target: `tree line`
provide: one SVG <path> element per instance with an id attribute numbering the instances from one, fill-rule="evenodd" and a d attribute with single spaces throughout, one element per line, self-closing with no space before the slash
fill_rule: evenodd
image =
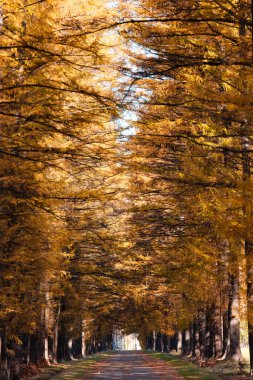
<path id="1" fill-rule="evenodd" d="M 82 356 L 97 349 L 105 349 L 110 343 L 110 328 L 104 322 L 114 296 L 111 283 L 115 283 L 112 272 L 113 266 L 107 252 L 114 248 L 109 246 L 113 229 L 110 219 L 116 199 L 116 190 L 111 187 L 111 179 L 118 176 L 115 164 L 117 135 L 112 120 L 117 112 L 111 89 L 116 78 L 116 71 L 110 70 L 110 86 L 104 63 L 113 66 L 113 57 L 109 54 L 110 44 L 103 35 L 85 35 L 96 19 L 104 19 L 105 9 L 99 1 L 83 5 L 71 2 L 49 1 L 30 2 L 17 0 L 5 2 L 1 7 L 0 47 L 1 103 L 1 149 L 0 156 L 1 184 L 0 219 L 1 241 L 1 307 L 0 316 L 1 378 L 19 378 L 21 369 L 30 362 L 49 361 L 56 362 L 60 359 L 69 359 L 75 355 Z"/>
<path id="2" fill-rule="evenodd" d="M 131 11 L 123 6 L 123 11 L 131 20 L 122 26 L 122 32 L 127 40 L 132 67 L 122 67 L 122 73 L 132 79 L 128 108 L 132 110 L 132 103 L 138 99 L 138 117 L 134 124 L 137 132 L 129 140 L 127 149 L 133 153 L 126 161 L 127 170 L 132 171 L 132 183 L 130 193 L 133 205 L 131 210 L 132 238 L 133 248 L 138 256 L 144 255 L 143 266 L 146 282 L 145 291 L 141 303 L 145 313 L 153 302 L 153 315 L 158 314 L 158 318 L 149 319 L 142 330 L 143 344 L 150 348 L 169 346 L 166 336 L 175 336 L 172 347 L 177 347 L 177 341 L 184 354 L 207 358 L 212 357 L 242 361 L 241 347 L 249 344 L 252 370 L 252 211 L 252 146 L 252 24 L 251 1 L 190 1 L 148 1 L 132 2 Z"/>
<path id="3" fill-rule="evenodd" d="M 1 169 L 0 229 L 1 233 L 1 294 L 0 298 L 1 376 L 7 379 L 20 376 L 20 368 L 31 362 L 70 359 L 110 348 L 114 328 L 124 328 L 125 332 L 138 332 L 143 347 L 164 351 L 176 348 L 187 355 L 242 360 L 241 346 L 250 344 L 251 368 L 253 359 L 252 310 L 252 180 L 251 176 L 252 102 L 252 25 L 251 4 L 249 0 L 223 1 L 155 1 L 144 0 L 113 3 L 105 1 L 74 2 L 53 0 L 35 2 L 17 0 L 5 2 L 0 9 L 1 143 L 0 155 Z"/>

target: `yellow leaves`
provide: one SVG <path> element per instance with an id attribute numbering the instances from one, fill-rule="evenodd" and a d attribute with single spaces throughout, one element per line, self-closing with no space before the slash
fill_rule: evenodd
<path id="1" fill-rule="evenodd" d="M 71 249 L 71 250 L 61 252 L 60 255 L 65 259 L 70 259 L 74 257 L 76 252 L 76 250 L 75 249 Z"/>
<path id="2" fill-rule="evenodd" d="M 22 343 L 21 339 L 16 335 L 12 335 L 12 334 L 8 336 L 8 338 L 9 340 L 14 342 L 18 345 L 21 345 Z M 15 352 L 13 352 L 13 357 L 15 354 Z"/>
<path id="3" fill-rule="evenodd" d="M 214 258 L 210 255 L 209 255 L 204 251 L 204 247 L 201 249 L 200 249 L 196 246 L 194 246 L 190 248 L 194 256 L 196 255 L 198 257 L 206 260 L 207 261 L 212 262 Z M 197 242 L 196 243 L 197 245 Z"/>

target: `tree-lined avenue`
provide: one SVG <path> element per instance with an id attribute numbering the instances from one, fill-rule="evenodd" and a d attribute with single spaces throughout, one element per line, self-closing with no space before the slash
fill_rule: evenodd
<path id="1" fill-rule="evenodd" d="M 250 358 L 250 372 L 253 377 L 253 216 L 252 141 L 253 135 L 252 0 L 59 0 L 3 0 L 0 5 L 0 309 L 0 379 L 11 380 L 28 376 L 33 368 L 81 358 L 114 348 L 116 336 L 137 334 L 142 349 L 165 352 L 176 351 L 197 361 L 232 361 L 242 369 Z M 147 370 L 146 354 L 118 354 L 97 365 L 107 367 L 109 375 L 116 377 L 114 367 L 120 369 L 122 376 L 142 376 Z M 153 378 L 163 375 L 151 364 Z M 127 361 L 134 363 L 131 372 Z M 160 370 L 168 366 L 159 362 Z"/>

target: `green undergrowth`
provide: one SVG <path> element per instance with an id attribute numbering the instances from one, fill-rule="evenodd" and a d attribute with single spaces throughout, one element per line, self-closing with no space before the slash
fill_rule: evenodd
<path id="1" fill-rule="evenodd" d="M 98 355 L 89 357 L 75 361 L 61 363 L 57 365 L 54 365 L 44 368 L 42 372 L 34 377 L 30 378 L 32 380 L 63 380 L 63 379 L 67 380 L 71 380 L 79 378 L 82 376 L 85 376 L 85 368 L 92 365 L 101 360 L 107 355 L 105 354 L 100 354 Z"/>

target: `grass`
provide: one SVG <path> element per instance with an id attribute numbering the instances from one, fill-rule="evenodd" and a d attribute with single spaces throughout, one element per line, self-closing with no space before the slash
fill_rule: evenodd
<path id="1" fill-rule="evenodd" d="M 41 373 L 31 378 L 33 380 L 61 380 L 65 379 L 68 380 L 72 380 L 78 378 L 85 375 L 85 368 L 92 365 L 101 360 L 107 355 L 105 354 L 100 354 L 100 355 L 89 357 L 75 361 L 68 362 L 57 364 L 59 365 L 54 365 L 44 368 Z"/>
<path id="2" fill-rule="evenodd" d="M 245 380 L 245 376 L 242 376 L 237 362 L 230 361 L 226 360 L 216 362 L 215 366 L 211 367 L 200 368 L 195 364 L 185 358 L 183 358 L 173 351 L 172 354 L 162 353 L 157 352 L 153 353 L 149 351 L 148 353 L 152 356 L 164 360 L 169 361 L 172 366 L 186 379 L 198 380 L 206 380 L 227 379 L 231 379 L 234 375 L 237 378 L 241 377 Z M 249 373 L 249 362 L 248 353 L 245 348 L 245 353 L 242 349 L 242 353 L 244 358 L 244 373 L 247 374 Z"/>
<path id="3" fill-rule="evenodd" d="M 209 373 L 204 369 L 198 367 L 192 363 L 180 358 L 164 353 L 152 353 L 148 352 L 152 357 L 168 361 L 172 366 L 172 367 L 176 369 L 178 373 L 186 379 L 199 380 L 214 380 L 219 379 L 219 376 L 213 373 Z"/>

